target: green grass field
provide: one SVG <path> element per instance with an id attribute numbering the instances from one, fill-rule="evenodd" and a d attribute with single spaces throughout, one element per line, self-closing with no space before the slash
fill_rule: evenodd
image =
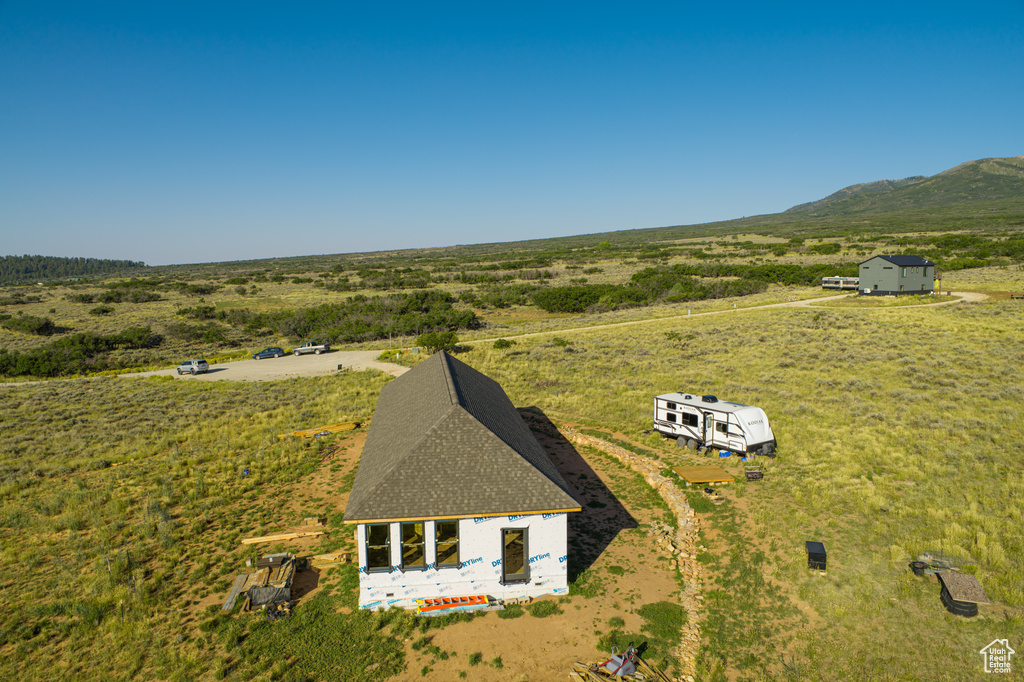
<path id="1" fill-rule="evenodd" d="M 461 333 L 459 358 L 498 380 L 517 406 L 538 408 L 556 421 L 580 424 L 658 456 L 668 466 L 682 460 L 676 445 L 650 433 L 652 396 L 679 389 L 759 405 L 771 418 L 780 448 L 763 481 L 732 486 L 722 506 L 693 501 L 703 518 L 701 562 L 707 569 L 701 679 L 970 679 L 980 676 L 979 649 L 997 637 L 1024 645 L 1024 468 L 1014 448 L 1024 440 L 1023 302 L 1008 297 L 1024 290 L 1024 274 L 1019 263 L 945 272 L 942 288 L 990 293 L 987 302 L 915 308 L 926 299 L 834 299 L 810 308 L 758 308 L 764 305 L 837 294 L 814 287 L 775 286 L 749 297 L 674 303 L 577 315 L 546 313 L 533 306 L 479 307 L 482 327 Z M 0 555 L 8 569 L 0 586 L 0 668 L 6 678 L 219 679 L 328 679 L 339 672 L 384 680 L 408 665 L 394 638 L 406 639 L 421 625 L 401 615 L 349 614 L 357 581 L 354 570 L 334 570 L 303 616 L 273 629 L 247 616 L 227 619 L 207 609 L 245 563 L 240 537 L 277 530 L 306 516 L 341 517 L 323 496 L 296 492 L 323 468 L 328 449 L 344 442 L 278 440 L 276 435 L 315 424 L 370 417 L 385 375 L 368 372 L 255 384 L 99 377 L 0 387 Z M 296 310 L 355 295 L 312 285 L 318 274 L 357 281 L 357 262 L 307 259 L 284 279 L 250 275 L 246 285 L 223 284 L 229 273 L 206 267 L 167 269 L 166 276 L 222 288 L 204 296 L 161 285 L 159 301 L 109 304 L 112 312 L 89 313 L 100 304 L 72 298 L 108 290 L 96 282 L 29 288 L 25 302 L 5 299 L 3 314 L 47 316 L 66 334 L 86 331 L 108 334 L 145 323 L 168 338 L 158 350 L 115 350 L 137 365 L 167 365 L 187 356 L 229 357 L 297 340 L 216 322 L 225 335 L 219 341 L 179 327 L 178 308 L 211 305 L 217 309 Z M 912 577 L 906 563 L 928 548 L 964 557 L 996 605 L 969 621 L 946 613 L 935 585 Z M 850 261 L 885 246 L 835 237 L 844 250 L 833 256 L 795 250 L 777 257 L 769 250 L 782 239 L 744 233 L 735 242 L 682 236 L 673 248 L 702 248 L 732 263 Z M 651 263 L 642 253 L 582 247 L 578 260 L 552 261 L 553 282 L 621 283 Z M 610 488 L 621 500 L 651 500 L 655 493 L 638 479 L 613 478 Z M 825 576 L 806 570 L 805 539 L 825 542 L 830 566 Z M 0 328 L 0 348 L 23 351 L 39 347 L 46 339 Z M 479 268 L 435 253 L 429 268 L 435 275 Z M 362 646 L 384 661 L 373 672 L 344 666 Z M 483 287 L 447 280 L 433 285 L 456 295 Z M 487 339 L 537 333 L 499 350 Z M 609 593 L 628 588 L 611 573 L 600 577 Z M 681 250 L 655 262 L 691 262 Z M 344 538 L 323 544 L 324 551 L 352 542 Z M 275 500 L 296 497 L 286 514 Z M 258 263 L 231 265 L 260 273 Z M 386 256 L 365 257 L 379 266 Z"/>
<path id="2" fill-rule="evenodd" d="M 1018 359 L 1024 335 L 1024 311 L 1013 302 L 869 311 L 777 309 L 691 322 L 678 320 L 615 330 L 572 333 L 565 348 L 548 341 L 524 339 L 504 352 L 480 345 L 462 358 L 499 380 L 517 403 L 532 403 L 555 417 L 615 429 L 639 441 L 650 424 L 651 395 L 682 389 L 760 405 L 770 416 L 781 447 L 765 481 L 743 488 L 751 511 L 729 524 L 750 528 L 765 547 L 756 565 L 759 578 L 785 586 L 790 604 L 766 602 L 765 620 L 786 619 L 794 602 L 806 603 L 818 618 L 794 631 L 767 634 L 780 639 L 774 647 L 727 624 L 745 621 L 748 607 L 720 614 L 716 632 L 728 632 L 729 642 L 709 641 L 709 653 L 734 671 L 742 663 L 746 675 L 786 673 L 772 651 L 788 651 L 798 678 L 849 679 L 850 670 L 862 679 L 965 679 L 977 674 L 981 646 L 1024 627 L 1024 536 L 1019 532 L 1024 514 L 1024 465 L 1013 455 L 1024 434 L 1021 394 L 1024 380 Z M 913 579 L 906 564 L 925 549 L 938 549 L 968 559 L 991 598 L 1008 608 L 996 615 L 967 620 L 946 613 L 938 599 L 938 586 Z M 807 572 L 803 541 L 816 538 L 830 548 L 828 576 Z M 695 337 L 683 346 L 666 338 L 672 333 Z"/>

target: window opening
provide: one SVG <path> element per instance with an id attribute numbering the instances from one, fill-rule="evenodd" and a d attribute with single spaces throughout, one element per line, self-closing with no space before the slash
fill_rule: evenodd
<path id="1" fill-rule="evenodd" d="M 436 550 L 436 564 L 438 568 L 447 567 L 460 567 L 459 555 L 458 520 L 447 520 L 445 521 L 436 521 L 435 526 Z"/>
<path id="2" fill-rule="evenodd" d="M 502 529 L 503 548 L 502 559 L 502 583 L 508 583 L 525 582 L 529 580 L 529 573 L 527 557 L 527 529 Z"/>
<path id="3" fill-rule="evenodd" d="M 424 522 L 418 522 L 405 522 L 401 524 L 401 548 L 402 562 L 401 566 L 403 570 L 425 569 L 424 532 Z"/>
<path id="4" fill-rule="evenodd" d="M 367 572 L 389 572 L 391 568 L 390 545 L 390 524 L 385 523 L 381 524 L 367 524 L 366 529 L 366 546 Z"/>

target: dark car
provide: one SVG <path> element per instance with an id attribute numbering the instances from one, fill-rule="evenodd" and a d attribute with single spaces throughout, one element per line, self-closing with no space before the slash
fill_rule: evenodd
<path id="1" fill-rule="evenodd" d="M 279 347 L 270 347 L 254 354 L 253 359 L 277 358 L 282 357 L 285 353 L 283 349 Z"/>

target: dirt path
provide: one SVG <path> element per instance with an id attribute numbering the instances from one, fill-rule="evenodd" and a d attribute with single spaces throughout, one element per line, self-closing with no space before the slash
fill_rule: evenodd
<path id="1" fill-rule="evenodd" d="M 662 322 L 674 320 L 696 318 L 715 315 L 732 314 L 764 309 L 788 307 L 810 307 L 814 303 L 841 298 L 834 296 L 827 296 L 818 298 L 746 307 L 703 312 L 694 314 L 680 315 L 572 328 L 529 333 L 482 339 L 473 339 L 467 342 L 478 343 L 495 341 L 499 338 L 510 339 L 526 338 L 552 334 L 558 334 Z M 952 296 L 958 296 L 962 298 L 932 303 L 928 303 L 915 306 L 902 306 L 896 309 L 930 306 L 947 305 L 961 301 L 970 302 L 985 301 L 989 297 L 985 294 L 970 292 L 952 292 Z M 853 308 L 841 308 L 841 310 L 853 310 Z M 874 311 L 879 308 L 869 308 Z"/>
<path id="2" fill-rule="evenodd" d="M 363 350 L 359 351 L 334 351 L 321 355 L 285 356 L 277 359 L 245 360 L 213 365 L 209 373 L 181 378 L 202 381 L 216 380 L 267 381 L 298 377 L 328 375 L 337 371 L 338 366 L 359 370 L 366 369 L 377 369 L 397 377 L 409 369 L 400 365 L 377 361 L 380 350 Z M 529 333 L 482 339 L 473 339 L 467 342 L 476 343 L 493 342 L 499 338 L 514 339 L 578 332 L 727 314 L 734 314 L 763 309 L 795 307 L 810 307 L 813 303 L 835 299 L 834 295 L 818 298 L 748 307 L 727 309 L 689 314 Z M 895 308 L 900 309 L 915 307 L 946 305 L 962 301 L 969 302 L 984 301 L 989 297 L 985 294 L 970 292 L 952 292 L 959 299 Z M 176 376 L 175 368 L 138 373 L 121 375 L 125 377 Z M 837 308 L 837 310 L 858 310 L 853 308 Z"/>

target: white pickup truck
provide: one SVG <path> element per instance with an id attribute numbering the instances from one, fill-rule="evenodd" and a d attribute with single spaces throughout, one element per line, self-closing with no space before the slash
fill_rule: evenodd
<path id="1" fill-rule="evenodd" d="M 313 342 L 307 342 L 293 349 L 293 353 L 297 356 L 310 353 L 319 354 L 330 351 L 330 344 L 317 344 Z"/>

